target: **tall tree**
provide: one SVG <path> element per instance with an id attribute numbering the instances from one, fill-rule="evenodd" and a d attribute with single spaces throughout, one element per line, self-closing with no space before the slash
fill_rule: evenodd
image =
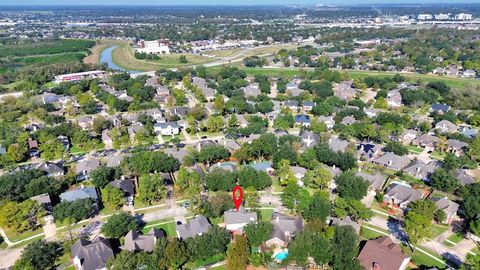
<path id="1" fill-rule="evenodd" d="M 227 269 L 232 270 L 241 270 L 245 269 L 248 263 L 248 259 L 250 254 L 250 249 L 247 238 L 244 236 L 235 236 L 233 243 L 229 247 L 227 251 L 227 255 L 226 259 L 227 263 Z"/>
<path id="2" fill-rule="evenodd" d="M 132 216 L 124 212 L 111 216 L 108 220 L 107 223 L 103 225 L 101 230 L 104 235 L 109 238 L 119 238 L 126 235 L 130 230 L 136 230 L 138 227 L 137 220 Z"/>
<path id="3" fill-rule="evenodd" d="M 273 230 L 273 225 L 269 222 L 261 222 L 263 221 L 256 223 L 251 223 L 247 225 L 244 227 L 244 231 L 251 246 L 258 246 L 265 241 L 269 239 Z"/>
<path id="4" fill-rule="evenodd" d="M 160 174 L 153 174 L 151 175 L 142 175 L 139 180 L 139 186 L 138 197 L 143 203 L 151 204 L 159 201 L 166 196 L 166 188 L 164 184 L 164 177 Z"/>
<path id="5" fill-rule="evenodd" d="M 358 253 L 358 243 L 359 245 L 358 237 L 354 230 L 351 226 L 336 226 L 334 236 L 332 240 L 333 250 L 334 250 L 332 263 L 333 269 L 338 270 L 359 270 L 363 269 L 356 258 Z"/>
<path id="6" fill-rule="evenodd" d="M 107 185 L 106 187 L 102 189 L 102 201 L 105 206 L 109 209 L 113 210 L 117 210 L 121 208 L 125 202 L 124 195 L 123 191 L 110 185 Z"/>
<path id="7" fill-rule="evenodd" d="M 19 260 L 14 265 L 13 269 L 18 270 L 32 269 L 53 269 L 55 264 L 56 259 L 63 253 L 59 250 L 61 245 L 55 242 L 47 242 L 44 240 L 38 240 L 27 245 L 23 251 L 21 256 Z"/>

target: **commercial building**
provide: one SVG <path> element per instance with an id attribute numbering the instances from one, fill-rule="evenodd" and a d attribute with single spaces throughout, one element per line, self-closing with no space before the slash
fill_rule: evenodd
<path id="1" fill-rule="evenodd" d="M 60 75 L 55 76 L 55 82 L 58 83 L 67 82 L 78 81 L 83 79 L 92 78 L 90 79 L 100 78 L 104 76 L 106 72 L 99 70 L 94 70 L 96 71 L 91 71 L 85 72 L 75 73 Z"/>
<path id="2" fill-rule="evenodd" d="M 170 54 L 170 51 L 171 43 L 169 39 L 161 39 L 157 40 L 149 41 L 142 40 L 138 41 L 137 44 L 136 51 L 140 53 L 155 54 Z"/>

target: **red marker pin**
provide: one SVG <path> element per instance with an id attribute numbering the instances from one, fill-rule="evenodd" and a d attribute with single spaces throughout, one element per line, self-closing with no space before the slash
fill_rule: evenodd
<path id="1" fill-rule="evenodd" d="M 243 199 L 243 191 L 241 187 L 241 186 L 238 185 L 234 187 L 233 190 L 232 194 L 233 200 L 235 207 L 237 210 L 238 211 Z M 237 190 L 239 194 L 238 198 L 237 196 Z"/>

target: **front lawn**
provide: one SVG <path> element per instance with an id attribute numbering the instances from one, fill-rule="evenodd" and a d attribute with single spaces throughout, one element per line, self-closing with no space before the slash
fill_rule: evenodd
<path id="1" fill-rule="evenodd" d="M 449 226 L 446 226 L 435 224 L 432 227 L 433 233 L 433 237 L 431 238 L 434 238 L 438 236 L 443 233 L 449 229 Z"/>
<path id="2" fill-rule="evenodd" d="M 447 238 L 448 241 L 444 241 L 443 243 L 448 246 L 451 247 L 455 246 L 457 244 L 464 239 L 463 234 L 458 232 L 454 234 Z"/>
<path id="3" fill-rule="evenodd" d="M 415 250 L 415 251 L 412 256 L 411 259 L 412 262 L 419 267 L 424 266 L 428 268 L 431 267 L 437 267 L 438 269 L 442 269 L 445 267 L 445 263 L 441 263 L 422 252 Z M 438 259 L 443 261 L 443 259 L 437 256 L 433 255 L 435 253 L 422 248 L 422 250 L 424 250 Z"/>
<path id="4" fill-rule="evenodd" d="M 273 209 L 261 209 L 260 212 L 260 220 L 263 221 L 271 221 L 273 213 Z"/>
<path id="5" fill-rule="evenodd" d="M 8 238 L 11 242 L 17 242 L 30 237 L 43 233 L 43 228 L 41 227 L 35 230 L 30 230 L 20 233 L 16 232 L 13 230 L 6 228 L 4 228 L 4 230 Z M 37 237 L 44 237 L 44 235 L 41 235 Z"/>
<path id="6" fill-rule="evenodd" d="M 361 239 L 362 238 L 368 240 L 377 238 L 382 236 L 386 236 L 384 234 L 377 232 L 368 228 L 364 226 L 362 226 L 360 232 Z M 369 227 L 373 227 L 372 225 L 368 225 Z M 379 228 L 374 228 L 380 230 L 382 230 Z"/>
<path id="7" fill-rule="evenodd" d="M 147 233 L 154 228 L 159 229 L 161 229 L 165 231 L 168 237 L 176 237 L 176 224 L 174 220 L 164 223 L 166 221 L 159 221 L 151 222 L 147 223 L 145 227 L 142 230 L 142 231 L 145 235 Z"/>
<path id="8" fill-rule="evenodd" d="M 225 259 L 225 255 L 223 254 L 217 254 L 210 258 L 208 258 L 204 260 L 197 260 L 192 262 L 188 262 L 185 266 L 185 269 L 196 269 L 205 266 L 214 264 Z"/>

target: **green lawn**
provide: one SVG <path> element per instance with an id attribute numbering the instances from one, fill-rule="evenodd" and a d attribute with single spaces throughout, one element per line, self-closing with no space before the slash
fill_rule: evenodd
<path id="1" fill-rule="evenodd" d="M 360 236 L 364 239 L 368 240 L 377 238 L 381 236 L 384 236 L 384 234 L 379 233 L 363 226 L 362 225 L 360 232 Z M 369 225 L 367 226 L 372 227 L 374 227 L 375 226 Z M 376 228 L 376 229 L 381 230 L 380 228 Z"/>
<path id="2" fill-rule="evenodd" d="M 203 266 L 210 265 L 216 263 L 225 259 L 225 255 L 223 254 L 218 254 L 210 258 L 203 260 L 197 260 L 192 262 L 188 262 L 185 266 L 185 269 L 194 269 L 199 268 Z"/>
<path id="3" fill-rule="evenodd" d="M 445 267 L 445 263 L 441 263 L 435 260 L 429 256 L 417 250 L 412 254 L 411 261 L 418 266 L 435 267 L 442 269 Z M 422 248 L 422 249 L 431 254 L 436 254 L 432 251 L 429 251 Z M 443 259 L 437 256 L 434 256 L 439 259 L 443 261 Z"/>
<path id="4" fill-rule="evenodd" d="M 423 148 L 417 147 L 412 145 L 409 145 L 405 147 L 409 150 L 408 151 L 413 153 L 420 154 L 422 151 L 423 153 Z"/>
<path id="5" fill-rule="evenodd" d="M 464 237 L 462 233 L 456 233 L 454 234 L 448 238 L 449 241 L 454 243 L 457 244 L 464 239 Z M 448 243 L 450 242 L 445 242 Z"/>
<path id="6" fill-rule="evenodd" d="M 19 233 L 7 228 L 4 228 L 4 230 L 7 235 L 8 239 L 12 242 L 16 242 L 33 236 L 36 235 L 43 233 L 43 229 L 41 227 L 35 230 L 30 230 L 20 233 Z"/>
<path id="7" fill-rule="evenodd" d="M 431 157 L 435 159 L 442 160 L 445 158 L 446 154 L 442 152 L 434 151 L 433 153 L 432 151 Z"/>
<path id="8" fill-rule="evenodd" d="M 261 209 L 260 212 L 260 220 L 265 221 L 271 221 L 271 220 L 273 213 L 273 209 Z"/>
<path id="9" fill-rule="evenodd" d="M 222 266 L 212 267 L 214 268 L 209 268 L 209 270 L 227 270 L 226 266 L 224 265 L 220 265 Z"/>
<path id="10" fill-rule="evenodd" d="M 173 221 L 163 224 L 159 225 L 153 225 L 155 224 L 163 223 L 161 222 L 163 221 L 151 222 L 151 224 L 147 223 L 147 225 L 145 226 L 152 225 L 154 226 L 151 227 L 144 227 L 142 230 L 143 233 L 148 233 L 152 228 L 161 229 L 165 231 L 168 237 L 176 237 L 176 226 L 175 221 L 171 220 Z"/>
<path id="11" fill-rule="evenodd" d="M 449 229 L 449 226 L 446 226 L 435 224 L 432 227 L 433 231 L 433 235 L 435 235 L 431 238 L 433 238 L 441 234 Z"/>

